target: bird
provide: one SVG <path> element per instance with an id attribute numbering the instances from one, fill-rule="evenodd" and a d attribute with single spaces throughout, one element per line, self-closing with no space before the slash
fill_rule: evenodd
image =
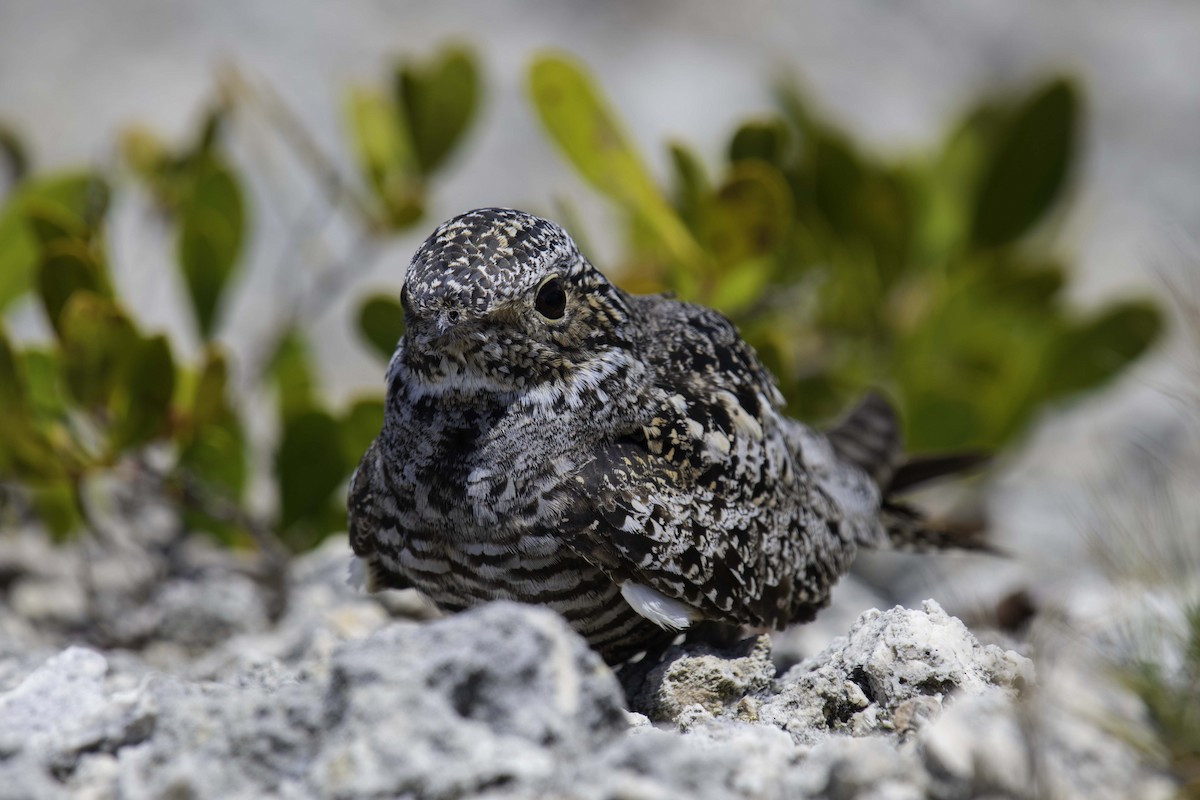
<path id="1" fill-rule="evenodd" d="M 775 379 L 728 319 L 713 309 L 662 295 L 629 295 L 595 269 L 560 225 L 519 210 L 482 207 L 442 223 L 416 250 L 399 291 L 405 328 L 387 368 L 384 424 L 351 478 L 348 497 L 349 539 L 368 590 L 415 588 L 445 612 L 457 612 L 497 599 L 544 605 L 555 610 L 611 665 L 669 645 L 682 632 L 703 623 L 775 630 L 812 620 L 862 548 L 936 549 L 964 544 L 894 497 L 897 490 L 974 464 L 973 456 L 903 462 L 899 419 L 883 395 L 871 392 L 837 424 L 822 432 L 788 415 Z"/>

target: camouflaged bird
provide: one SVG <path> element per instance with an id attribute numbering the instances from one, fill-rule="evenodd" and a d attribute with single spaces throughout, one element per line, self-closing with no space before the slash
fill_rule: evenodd
<path id="1" fill-rule="evenodd" d="M 368 589 L 415 587 L 445 610 L 456 611 L 498 598 L 548 605 L 563 615 L 610 664 L 662 645 L 697 620 L 773 628 L 811 620 L 861 547 L 939 540 L 910 510 L 886 500 L 886 489 L 896 482 L 900 445 L 895 418 L 884 400 L 872 395 L 839 426 L 824 435 L 786 416 L 773 378 L 726 318 L 711 309 L 661 296 L 630 296 L 592 267 L 559 225 L 516 210 L 481 208 L 441 225 L 414 254 L 401 294 L 407 330 L 388 366 L 385 422 L 352 479 L 349 502 L 351 545 L 365 566 Z"/>

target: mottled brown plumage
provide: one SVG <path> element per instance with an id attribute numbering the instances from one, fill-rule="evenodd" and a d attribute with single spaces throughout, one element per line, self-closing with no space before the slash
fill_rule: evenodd
<path id="1" fill-rule="evenodd" d="M 660 296 L 633 297 L 616 288 L 588 263 L 559 226 L 518 211 L 482 208 L 441 225 L 415 254 L 402 293 L 407 329 L 389 366 L 386 422 L 352 479 L 349 536 L 372 587 L 415 587 L 449 611 L 497 598 L 547 604 L 562 613 L 611 663 L 664 643 L 698 619 L 776 628 L 813 618 L 861 546 L 884 546 L 895 537 L 929 542 L 929 534 L 911 512 L 886 505 L 881 490 L 895 475 L 901 449 L 895 419 L 883 398 L 872 396 L 827 436 L 787 417 L 771 376 L 728 320 L 710 309 Z"/>

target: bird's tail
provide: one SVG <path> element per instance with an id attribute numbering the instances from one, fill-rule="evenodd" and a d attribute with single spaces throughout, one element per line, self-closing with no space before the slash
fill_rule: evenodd
<path id="1" fill-rule="evenodd" d="M 881 510 L 881 518 L 891 549 L 910 552 L 922 552 L 953 549 L 1001 554 L 986 538 L 984 526 L 976 524 L 958 524 L 942 520 L 931 520 L 919 510 L 907 504 L 889 498 L 884 501 Z"/>
<path id="2" fill-rule="evenodd" d="M 905 459 L 899 419 L 891 403 L 879 392 L 871 392 L 839 423 L 826 433 L 827 437 L 838 456 L 866 471 L 879 487 L 884 498 L 881 516 L 890 544 L 896 549 L 911 550 L 959 549 L 994 551 L 984 539 L 982 526 L 956 524 L 928 519 L 921 511 L 897 499 L 901 495 L 933 481 L 967 472 L 986 463 L 989 457 L 979 451 L 929 455 Z"/>
<path id="3" fill-rule="evenodd" d="M 856 465 L 870 476 L 878 486 L 883 487 L 890 483 L 902 459 L 903 447 L 899 419 L 892 405 L 881 393 L 871 391 L 839 423 L 826 432 L 826 436 L 837 455 L 842 459 Z"/>

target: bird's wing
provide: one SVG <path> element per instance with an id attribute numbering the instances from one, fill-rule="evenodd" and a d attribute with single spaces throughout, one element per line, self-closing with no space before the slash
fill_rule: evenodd
<path id="1" fill-rule="evenodd" d="M 793 423 L 778 412 L 782 402 L 770 376 L 727 319 L 707 309 L 656 298 L 663 306 L 645 310 L 643 357 L 656 372 L 650 415 L 643 425 L 603 447 L 577 477 L 579 491 L 572 508 L 577 523 L 571 544 L 625 587 L 627 599 L 647 589 L 687 609 L 692 618 L 779 627 L 824 605 L 828 590 L 850 559 L 839 527 L 842 514 L 838 504 L 798 461 Z"/>
<path id="2" fill-rule="evenodd" d="M 903 445 L 899 420 L 891 403 L 879 392 L 872 390 L 841 421 L 825 433 L 835 452 L 841 459 L 857 466 L 870 475 L 879 487 L 888 487 L 902 458 Z"/>
<path id="3" fill-rule="evenodd" d="M 384 520 L 379 495 L 384 484 L 377 440 L 369 447 L 351 478 L 347 504 L 349 540 L 353 551 L 365 569 L 365 588 L 370 591 L 386 588 L 409 588 L 409 584 L 393 570 L 386 570 L 379 565 L 376 550 L 380 528 L 387 525 L 394 527 L 396 523 L 395 518 Z"/>
<path id="4" fill-rule="evenodd" d="M 376 469 L 377 449 L 376 442 L 372 442 L 351 478 L 347 502 L 349 535 L 351 547 L 356 556 L 363 558 L 369 557 L 374 550 L 374 542 L 379 522 L 374 512 L 374 491 L 370 473 Z"/>

